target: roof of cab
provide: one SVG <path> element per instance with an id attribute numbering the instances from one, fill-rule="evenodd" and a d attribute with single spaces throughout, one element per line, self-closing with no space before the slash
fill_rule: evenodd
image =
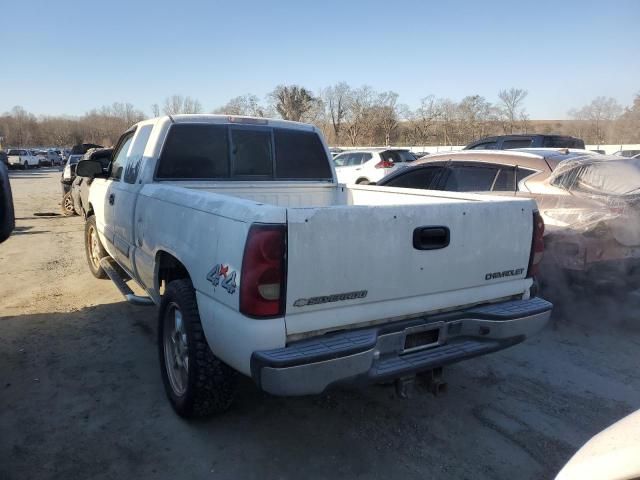
<path id="1" fill-rule="evenodd" d="M 218 124 L 241 125 L 264 126 L 314 131 L 318 131 L 316 127 L 310 124 L 285 120 L 259 117 L 228 115 L 208 114 L 178 114 L 176 115 L 169 115 L 153 120 L 164 119 L 168 119 L 173 123 L 205 123 Z"/>

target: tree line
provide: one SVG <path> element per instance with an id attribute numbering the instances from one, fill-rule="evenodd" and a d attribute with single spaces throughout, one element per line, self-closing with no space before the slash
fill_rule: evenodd
<path id="1" fill-rule="evenodd" d="M 420 104 L 414 109 L 400 102 L 398 93 L 391 91 L 378 92 L 368 86 L 352 87 L 343 81 L 315 92 L 298 85 L 279 85 L 263 99 L 251 94 L 239 96 L 214 109 L 212 113 L 266 117 L 313 123 L 320 128 L 331 145 L 463 145 L 484 136 L 514 133 L 559 133 L 583 138 L 587 144 L 609 144 L 640 143 L 640 92 L 636 96 L 632 105 L 624 107 L 611 97 L 597 97 L 587 105 L 568 111 L 569 120 L 531 120 L 526 110 L 527 91 L 518 87 L 499 90 L 496 102 L 491 102 L 481 95 L 469 95 L 458 101 L 429 95 L 421 99 Z M 36 146 L 67 146 L 84 142 L 113 145 L 124 131 L 133 124 L 146 118 L 145 113 L 129 103 L 117 103 L 94 109 L 79 117 L 61 116 L 36 116 L 18 105 L 0 116 L 0 136 L 5 147 Z M 171 95 L 161 104 L 151 105 L 152 117 L 164 114 L 201 113 L 205 111 L 200 101 L 189 96 Z"/>

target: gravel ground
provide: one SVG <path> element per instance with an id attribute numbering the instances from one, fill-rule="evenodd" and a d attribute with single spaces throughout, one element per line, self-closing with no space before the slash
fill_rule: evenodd
<path id="1" fill-rule="evenodd" d="M 59 173 L 55 168 L 11 173 L 18 220 L 15 234 L 0 247 L 0 479 L 167 478 L 380 478 L 427 479 L 431 478 L 528 479 L 551 478 L 589 437 L 640 406 L 639 333 L 626 327 L 608 328 L 620 304 L 599 313 L 595 323 L 572 318 L 511 349 L 451 366 L 445 372 L 449 393 L 434 398 L 419 381 L 410 399 L 398 399 L 390 385 L 333 391 L 317 397 L 279 398 L 259 392 L 248 379 L 243 381 L 237 403 L 228 414 L 205 421 L 186 422 L 175 415 L 166 400 L 160 379 L 156 347 L 156 309 L 126 305 L 110 282 L 92 278 L 84 259 L 82 218 L 36 217 L 35 213 L 60 211 Z"/>

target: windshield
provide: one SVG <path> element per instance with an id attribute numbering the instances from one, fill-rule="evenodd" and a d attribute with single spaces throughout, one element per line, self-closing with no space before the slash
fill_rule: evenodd
<path id="1" fill-rule="evenodd" d="M 79 160 L 84 156 L 82 155 L 70 155 L 68 160 L 69 164 L 75 164 L 79 162 Z"/>

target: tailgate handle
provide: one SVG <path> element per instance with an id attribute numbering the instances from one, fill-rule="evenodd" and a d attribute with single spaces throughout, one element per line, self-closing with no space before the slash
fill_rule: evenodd
<path id="1" fill-rule="evenodd" d="M 447 247 L 450 242 L 450 231 L 448 227 L 442 226 L 423 226 L 415 229 L 413 233 L 413 247 L 418 250 L 428 250 L 441 249 Z"/>

